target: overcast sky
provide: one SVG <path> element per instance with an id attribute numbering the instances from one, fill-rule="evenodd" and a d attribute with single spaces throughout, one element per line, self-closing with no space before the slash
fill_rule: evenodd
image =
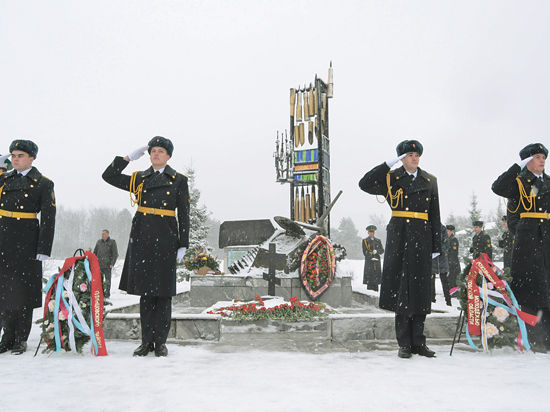
<path id="1" fill-rule="evenodd" d="M 0 153 L 5 153 L 14 138 L 32 139 L 40 146 L 35 166 L 55 182 L 58 205 L 74 208 L 112 205 L 129 208 L 129 195 L 104 183 L 100 175 L 116 154 L 124 156 L 158 134 L 172 139 L 175 149 L 170 165 L 180 171 L 193 164 L 203 201 L 216 219 L 223 220 L 250 219 L 289 215 L 288 187 L 276 183 L 273 156 L 276 131 L 289 126 L 288 89 L 312 82 L 316 73 L 326 80 L 329 62 L 333 60 L 335 93 L 330 105 L 332 194 L 345 191 L 332 213 L 333 227 L 342 217 L 351 216 L 362 232 L 370 214 L 389 215 L 388 208 L 358 189 L 358 180 L 372 167 L 395 156 L 395 145 L 405 138 L 417 138 L 425 147 L 420 166 L 438 177 L 443 219 L 450 214 L 467 214 L 472 190 L 477 194 L 484 214 L 497 208 L 498 198 L 489 189 L 495 178 L 519 158 L 519 149 L 536 140 L 550 146 L 550 47 L 550 1 L 259 1 L 50 1 L 0 0 Z M 130 164 L 127 172 L 148 168 L 147 157 Z"/>

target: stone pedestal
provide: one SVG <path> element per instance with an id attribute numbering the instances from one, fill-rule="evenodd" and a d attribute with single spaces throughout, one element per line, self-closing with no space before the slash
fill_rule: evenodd
<path id="1" fill-rule="evenodd" d="M 262 278 L 239 275 L 210 275 L 202 276 L 192 275 L 190 279 L 190 304 L 194 307 L 208 307 L 219 301 L 229 301 L 233 299 L 250 300 L 257 294 L 264 297 L 268 292 L 268 282 Z M 352 303 L 351 277 L 336 277 L 330 287 L 315 301 L 325 303 L 333 307 L 351 307 Z M 299 277 L 282 277 L 280 286 L 276 284 L 275 295 L 286 299 L 295 296 L 302 300 L 311 300 L 303 289 Z"/>

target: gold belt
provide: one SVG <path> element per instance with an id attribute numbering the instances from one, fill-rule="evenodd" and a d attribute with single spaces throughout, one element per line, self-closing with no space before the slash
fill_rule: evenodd
<path id="1" fill-rule="evenodd" d="M 550 213 L 545 213 L 539 212 L 541 213 L 533 212 L 522 212 L 524 213 L 520 213 L 520 218 L 533 218 L 546 219 L 550 219 Z"/>
<path id="2" fill-rule="evenodd" d="M 37 213 L 27 212 L 14 212 L 0 209 L 0 216 L 21 219 L 21 218 L 26 219 L 36 219 L 37 217 Z"/>
<path id="3" fill-rule="evenodd" d="M 428 213 L 422 212 L 401 211 L 392 211 L 392 216 L 395 217 L 402 217 L 420 219 L 424 220 L 428 220 Z"/>
<path id="4" fill-rule="evenodd" d="M 142 213 L 146 215 L 147 214 L 151 214 L 165 216 L 175 216 L 175 210 L 160 209 L 156 208 L 152 208 L 140 206 L 138 206 L 137 211 Z"/>

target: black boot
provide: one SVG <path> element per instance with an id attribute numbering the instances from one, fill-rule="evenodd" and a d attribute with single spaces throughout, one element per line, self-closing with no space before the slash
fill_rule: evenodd
<path id="1" fill-rule="evenodd" d="M 411 351 L 413 354 L 417 354 L 421 356 L 432 358 L 436 355 L 434 351 L 430 350 L 425 344 L 423 345 L 412 346 Z"/>
<path id="2" fill-rule="evenodd" d="M 15 342 L 13 346 L 12 347 L 11 353 L 15 355 L 19 355 L 24 353 L 26 351 L 27 347 L 27 343 L 25 342 Z"/>
<path id="3" fill-rule="evenodd" d="M 160 357 L 165 357 L 168 355 L 168 351 L 166 345 L 164 344 L 156 344 L 155 347 L 155 356 Z"/>
<path id="4" fill-rule="evenodd" d="M 409 346 L 400 346 L 398 352 L 398 357 L 403 358 L 409 358 L 412 356 L 411 351 L 411 347 Z"/>
<path id="5" fill-rule="evenodd" d="M 154 351 L 154 347 L 153 343 L 150 343 L 142 342 L 142 344 L 134 351 L 133 356 L 141 356 L 139 357 L 147 356 L 150 352 Z"/>
<path id="6" fill-rule="evenodd" d="M 0 354 L 3 353 L 8 352 L 6 351 L 11 350 L 14 344 L 14 342 L 10 340 L 6 339 L 7 340 L 2 339 L 2 340 L 0 343 Z"/>

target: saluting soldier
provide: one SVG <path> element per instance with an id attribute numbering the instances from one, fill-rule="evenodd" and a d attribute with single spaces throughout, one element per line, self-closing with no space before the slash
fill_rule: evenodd
<path id="1" fill-rule="evenodd" d="M 0 155 L 0 175 L 7 171 L 11 170 L 12 168 L 9 158 L 11 155 L 12 154 L 7 154 L 5 155 Z"/>
<path id="2" fill-rule="evenodd" d="M 375 237 L 375 232 L 377 229 L 375 225 L 370 225 L 366 227 L 368 233 L 368 237 L 362 240 L 362 248 L 365 258 L 364 269 L 363 284 L 367 284 L 367 289 L 371 290 L 378 291 L 381 278 L 381 261 L 380 263 L 381 256 L 384 252 L 381 240 Z"/>
<path id="3" fill-rule="evenodd" d="M 42 306 L 42 261 L 47 259 L 51 252 L 54 236 L 56 207 L 53 182 L 44 176 L 32 165 L 37 156 L 38 146 L 30 140 L 14 140 L 9 147 L 12 160 L 13 170 L 0 175 L 0 317 L 3 322 L 4 334 L 0 343 L 0 354 L 10 350 L 14 354 L 21 354 L 26 351 L 28 337 L 31 329 L 33 309 Z M 36 218 L 40 213 L 40 221 Z"/>
<path id="4" fill-rule="evenodd" d="M 504 268 L 511 266 L 512 253 L 513 249 L 514 238 L 508 227 L 507 216 L 502 216 L 502 223 L 505 230 L 502 235 L 499 241 L 499 247 L 503 249 L 503 262 Z"/>
<path id="5" fill-rule="evenodd" d="M 470 247 L 470 251 L 472 254 L 474 260 L 484 253 L 486 253 L 491 260 L 492 258 L 492 246 L 490 237 L 483 229 L 484 222 L 479 220 L 473 222 L 473 226 L 475 234 L 472 240 L 472 246 Z"/>
<path id="6" fill-rule="evenodd" d="M 398 357 L 410 358 L 413 353 L 433 358 L 436 354 L 425 345 L 424 324 L 426 316 L 431 310 L 431 267 L 432 259 L 441 253 L 441 229 L 437 179 L 432 175 L 417 167 L 424 148 L 418 140 L 405 140 L 398 144 L 396 149 L 398 157 L 377 166 L 365 174 L 359 183 L 360 188 L 367 193 L 385 196 L 392 211 L 392 217 L 387 227 L 386 256 L 384 260 L 379 303 L 380 308 L 395 312 L 396 337 L 399 346 Z M 404 163 L 402 167 L 392 171 L 389 169 L 400 160 Z"/>
<path id="7" fill-rule="evenodd" d="M 460 274 L 461 270 L 459 258 L 459 242 L 455 235 L 455 225 L 446 225 L 447 235 L 449 239 L 448 250 L 449 272 L 449 287 L 452 288 L 457 286 L 457 276 Z"/>
<path id="8" fill-rule="evenodd" d="M 550 350 L 550 177 L 545 172 L 545 163 L 548 153 L 547 147 L 540 143 L 533 143 L 523 148 L 520 152 L 521 161 L 513 165 L 496 179 L 492 186 L 493 192 L 508 199 L 508 219 L 511 229 L 515 234 L 511 264 L 512 283 L 511 287 L 522 309 L 527 312 L 541 315 L 539 323 L 534 327 L 527 325 L 530 339 L 534 350 L 543 351 Z"/>
<path id="9" fill-rule="evenodd" d="M 130 294 L 140 295 L 140 314 L 142 337 L 142 344 L 134 351 L 134 356 L 145 356 L 154 350 L 156 356 L 167 356 L 168 352 L 165 344 L 169 332 L 171 320 L 171 299 L 176 293 L 176 262 L 182 260 L 189 243 L 189 195 L 187 177 L 177 172 L 167 164 L 173 153 L 173 144 L 169 139 L 158 136 L 150 140 L 148 145 L 140 148 L 123 158 L 118 155 L 103 173 L 103 179 L 114 186 L 130 192 L 131 199 L 139 206 L 132 222 L 131 233 L 119 287 Z M 130 176 L 121 173 L 130 162 L 143 156 L 146 150 L 150 155 L 151 167 L 144 171 L 135 172 Z"/>

